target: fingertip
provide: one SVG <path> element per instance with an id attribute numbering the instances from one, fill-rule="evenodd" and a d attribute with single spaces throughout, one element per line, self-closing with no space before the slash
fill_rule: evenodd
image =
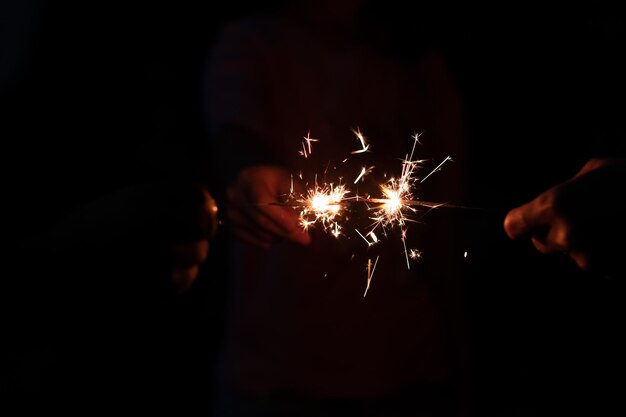
<path id="1" fill-rule="evenodd" d="M 312 240 L 311 236 L 307 233 L 306 232 L 302 232 L 302 237 L 303 235 L 302 241 L 301 241 L 303 245 L 307 246 L 311 244 Z"/>
<path id="2" fill-rule="evenodd" d="M 188 267 L 201 264 L 208 258 L 209 250 L 209 243 L 208 239 L 195 240 L 197 241 L 178 243 L 172 244 L 170 248 L 171 252 L 172 261 L 175 266 L 184 267 Z"/>
<path id="3" fill-rule="evenodd" d="M 544 242 L 539 236 L 534 235 L 532 236 L 531 237 L 531 241 L 536 250 L 540 253 L 545 255 L 554 252 L 558 251 L 559 250 L 550 245 Z"/>
<path id="4" fill-rule="evenodd" d="M 583 271 L 588 271 L 591 269 L 590 265 L 590 261 L 589 257 L 586 253 L 577 251 L 570 251 L 569 254 L 570 258 L 574 261 L 578 268 L 582 270 Z"/>
<path id="5" fill-rule="evenodd" d="M 213 237 L 217 234 L 218 226 L 218 207 L 216 202 L 212 195 L 205 190 L 203 190 L 205 194 L 205 207 L 207 211 L 209 218 L 209 237 Z"/>
<path id="6" fill-rule="evenodd" d="M 194 265 L 187 268 L 179 268 L 171 270 L 171 278 L 172 284 L 176 293 L 180 294 L 184 293 L 190 289 L 192 285 L 195 281 L 199 273 L 199 265 Z"/>
<path id="7" fill-rule="evenodd" d="M 504 219 L 503 223 L 503 227 L 505 232 L 509 238 L 514 240 L 519 237 L 519 224 L 518 217 L 515 210 L 510 210 L 507 214 Z"/>
<path id="8" fill-rule="evenodd" d="M 296 230 L 295 232 L 290 235 L 291 239 L 304 246 L 308 246 L 311 242 L 312 241 L 311 237 L 306 231 L 300 230 Z"/>

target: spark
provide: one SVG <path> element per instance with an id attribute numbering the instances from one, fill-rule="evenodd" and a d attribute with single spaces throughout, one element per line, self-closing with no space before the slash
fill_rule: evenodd
<path id="1" fill-rule="evenodd" d="M 421 144 L 421 142 L 419 142 L 419 138 L 421 137 L 422 133 L 415 133 L 412 135 L 412 139 L 413 138 L 415 142 L 414 141 L 414 146 L 417 143 Z"/>
<path id="2" fill-rule="evenodd" d="M 317 142 L 320 140 L 313 138 L 311 138 L 310 135 L 310 131 L 306 134 L 308 135 L 304 137 L 305 142 L 307 143 L 309 154 L 313 153 L 312 152 L 311 142 Z"/>
<path id="3" fill-rule="evenodd" d="M 300 153 L 298 154 L 305 156 L 303 157 L 308 158 L 307 149 L 305 144 L 303 141 L 302 146 L 302 150 L 298 152 Z"/>
<path id="4" fill-rule="evenodd" d="M 380 256 L 377 256 L 373 266 L 372 268 L 372 263 L 371 259 L 372 258 L 368 259 L 367 270 L 368 274 L 367 275 L 367 284 L 363 297 L 365 297 L 370 287 L 371 281 L 373 277 L 375 270 L 379 257 Z"/>
<path id="5" fill-rule="evenodd" d="M 359 236 L 369 245 L 367 246 L 371 246 L 373 243 L 368 240 L 367 239 L 361 232 L 358 231 L 360 230 L 355 229 L 355 230 Z"/>
<path id="6" fill-rule="evenodd" d="M 418 260 L 422 258 L 423 252 L 416 249 L 410 249 L 409 254 L 410 259 L 416 261 L 414 260 Z"/>
<path id="7" fill-rule="evenodd" d="M 375 234 L 371 231 L 365 235 L 358 231 L 360 230 L 355 229 L 355 230 L 359 236 L 369 245 L 367 246 L 371 246 L 379 242 L 379 240 Z M 370 236 L 372 240 L 370 240 L 365 236 Z"/>
<path id="8" fill-rule="evenodd" d="M 364 177 L 372 172 L 374 168 L 374 166 L 372 166 L 368 168 L 364 167 L 362 167 L 362 169 L 360 173 L 357 177 L 354 182 L 354 184 L 357 184 L 359 181 L 360 180 L 364 179 Z"/>
<path id="9" fill-rule="evenodd" d="M 447 161 L 452 161 L 451 157 L 449 156 L 447 156 L 443 161 L 428 174 L 423 178 L 420 181 L 420 183 L 424 181 L 429 177 L 435 172 L 439 170 Z"/>
<path id="10" fill-rule="evenodd" d="M 311 146 L 311 142 L 318 142 L 318 139 L 315 139 L 311 137 L 311 131 L 310 131 L 303 137 L 304 141 L 303 143 L 302 141 L 302 150 L 297 152 L 306 158 L 308 158 L 313 152 L 313 150 Z"/>
<path id="11" fill-rule="evenodd" d="M 324 175 L 326 175 L 330 166 L 331 162 L 332 161 L 328 161 L 328 162 L 324 171 Z"/>
<path id="12" fill-rule="evenodd" d="M 407 269 L 411 270 L 410 269 L 409 256 L 406 245 L 406 230 L 403 230 L 402 237 L 401 239 L 403 244 L 406 261 L 407 265 Z"/>
<path id="13" fill-rule="evenodd" d="M 336 222 L 335 222 L 331 229 L 331 234 L 336 238 L 338 238 L 341 233 L 341 226 Z"/>
<path id="14" fill-rule="evenodd" d="M 366 144 L 365 137 L 362 133 L 358 127 L 357 130 L 352 129 L 352 131 L 357 137 L 361 144 L 361 149 L 350 152 L 353 154 L 363 153 L 368 151 L 369 147 L 369 144 Z"/>
<path id="15" fill-rule="evenodd" d="M 317 142 L 318 140 L 319 139 L 311 138 L 310 135 L 310 130 L 304 138 L 303 136 L 304 142 L 302 142 L 302 150 L 298 151 L 300 152 L 298 153 L 306 158 L 312 153 L 312 147 L 311 142 Z"/>

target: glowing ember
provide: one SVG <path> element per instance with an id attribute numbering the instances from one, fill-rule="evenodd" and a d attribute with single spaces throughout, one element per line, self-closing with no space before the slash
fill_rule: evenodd
<path id="1" fill-rule="evenodd" d="M 383 193 L 387 198 L 389 200 L 383 203 L 382 207 L 387 217 L 397 216 L 402 208 L 402 199 L 400 195 L 400 191 L 389 188 L 382 186 Z"/>
<path id="2" fill-rule="evenodd" d="M 319 139 L 311 138 L 310 135 L 310 130 L 307 134 L 307 136 L 303 137 L 304 141 L 303 143 L 302 141 L 302 150 L 298 152 L 298 153 L 306 158 L 312 153 L 312 147 L 311 142 L 317 142 L 318 140 Z"/>
<path id="3" fill-rule="evenodd" d="M 371 259 L 368 259 L 367 270 L 367 284 L 363 297 L 365 297 L 370 287 L 371 281 L 379 258 L 378 255 L 373 265 L 372 267 L 372 263 Z"/>
<path id="4" fill-rule="evenodd" d="M 357 131 L 353 130 L 351 131 L 356 135 L 358 140 L 359 140 L 361 145 L 361 149 L 350 152 L 353 154 L 357 154 L 360 153 L 367 152 L 369 148 L 369 144 L 366 144 L 365 137 L 357 127 Z"/>
<path id="5" fill-rule="evenodd" d="M 356 184 L 360 181 L 358 180 L 363 180 L 365 176 L 371 173 L 374 168 L 373 166 L 368 168 L 364 167 L 363 167 L 360 173 L 357 177 L 354 182 L 354 184 Z"/>
<path id="6" fill-rule="evenodd" d="M 332 184 L 325 184 L 322 186 L 317 185 L 312 189 L 308 189 L 306 197 L 297 199 L 297 202 L 301 204 L 300 222 L 305 230 L 317 223 L 321 223 L 325 229 L 337 238 L 341 233 L 341 226 L 337 223 L 343 208 L 342 203 L 350 192 L 342 184 L 335 186 Z"/>
<path id="7" fill-rule="evenodd" d="M 316 193 L 315 195 L 310 198 L 311 208 L 314 210 L 312 211 L 321 212 L 319 211 L 336 213 L 340 210 L 341 206 L 333 201 L 332 197 L 328 195 Z"/>
<path id="8" fill-rule="evenodd" d="M 411 260 L 416 260 L 421 259 L 423 253 L 420 251 L 416 249 L 411 249 L 409 252 L 409 256 Z"/>

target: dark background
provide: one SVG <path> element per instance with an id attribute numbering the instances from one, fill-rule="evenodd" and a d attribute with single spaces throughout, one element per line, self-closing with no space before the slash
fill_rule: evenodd
<path id="1" fill-rule="evenodd" d="M 576 173 L 590 156 L 624 154 L 624 16 L 612 8 L 596 3 L 551 10 L 528 3 L 506 6 L 467 5 L 460 8 L 446 2 L 433 6 L 415 5 L 412 13 L 397 13 L 392 6 L 379 10 L 373 22 L 387 25 L 399 51 L 409 51 L 417 45 L 439 45 L 447 52 L 467 111 L 469 200 L 461 203 L 482 209 L 454 214 L 465 218 L 464 238 L 468 248 L 467 314 L 471 328 L 475 396 L 481 415 L 505 416 L 562 415 L 581 409 L 593 413 L 624 410 L 620 380 L 623 375 L 623 283 L 578 272 L 566 259 L 538 256 L 527 242 L 509 242 L 500 226 L 506 211 Z M 279 2 L 220 2 L 120 3 L 5 1 L 0 8 L 2 53 L 0 118 L 4 200 L 3 237 L 9 254 L 11 242 L 46 227 L 74 207 L 130 184 L 166 179 L 203 180 L 211 187 L 210 167 L 203 166 L 207 138 L 203 117 L 202 77 L 206 58 L 223 21 L 274 8 Z M 219 346 L 227 271 L 222 266 L 225 238 L 221 232 L 212 244 L 212 253 L 192 291 L 171 305 L 142 312 L 138 333 L 126 329 L 124 344 L 132 353 L 115 356 L 115 372 L 92 387 L 96 391 L 118 383 L 137 390 L 134 406 L 145 411 L 168 410 L 180 414 L 208 414 L 216 353 Z M 47 408 L 37 399 L 55 397 L 63 371 L 44 343 L 30 346 L 26 354 L 7 353 L 3 390 L 21 407 Z M 20 279 L 25 267 L 8 258 L 6 279 Z M 103 367 L 86 361 L 87 370 Z M 97 372 L 70 375 L 88 378 Z M 31 254 L 30 262 L 38 263 L 38 254 Z M 20 317 L 7 317 L 19 326 Z"/>

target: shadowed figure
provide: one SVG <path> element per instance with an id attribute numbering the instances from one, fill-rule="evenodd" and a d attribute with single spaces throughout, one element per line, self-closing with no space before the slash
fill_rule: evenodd
<path id="1" fill-rule="evenodd" d="M 463 129 L 462 106 L 441 50 L 418 39 L 400 46 L 393 34 L 394 11 L 362 1 L 298 2 L 289 3 L 276 14 L 259 15 L 225 24 L 212 51 L 206 76 L 207 116 L 216 173 L 221 178 L 229 228 L 233 234 L 230 263 L 232 272 L 229 312 L 219 374 L 218 415 L 350 415 L 368 413 L 372 415 L 456 415 L 466 408 L 462 400 L 464 343 L 460 293 L 463 252 L 454 232 L 456 223 L 439 212 L 419 209 L 407 230 L 406 247 L 424 251 L 423 261 L 407 265 L 399 228 L 392 228 L 382 243 L 369 247 L 353 229 L 370 226 L 372 213 L 366 206 L 352 205 L 340 236 L 336 238 L 317 224 L 304 232 L 296 209 L 268 204 L 282 201 L 293 185 L 301 191 L 317 183 L 344 183 L 354 193 L 380 195 L 379 183 L 401 174 L 402 160 L 412 150 L 414 133 L 422 133 L 414 158 L 426 160 L 417 175 L 424 176 L 449 154 L 455 160 L 416 188 L 420 198 L 431 201 L 462 201 Z M 366 298 L 367 263 L 378 258 L 378 264 Z M 351 130 L 363 132 L 370 147 L 368 152 L 352 154 L 363 146 Z M 317 139 L 306 158 L 298 152 L 308 136 Z M 362 166 L 375 168 L 361 183 L 353 184 Z"/>

